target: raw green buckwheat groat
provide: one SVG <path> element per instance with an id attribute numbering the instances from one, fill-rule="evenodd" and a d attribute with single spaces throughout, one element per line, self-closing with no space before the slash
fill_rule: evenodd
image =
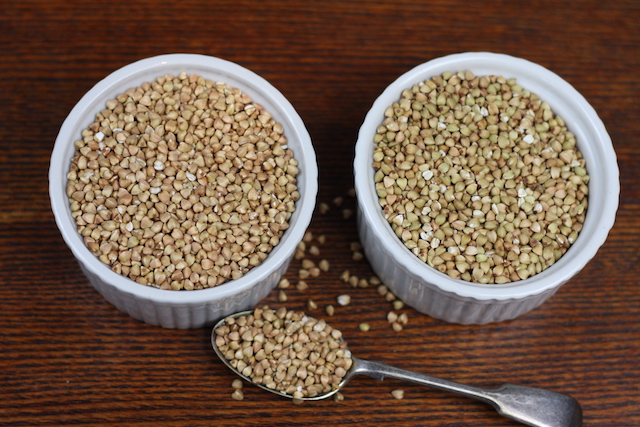
<path id="1" fill-rule="evenodd" d="M 586 216 L 589 177 L 575 137 L 567 128 L 563 119 L 555 114 L 549 105 L 511 79 L 493 75 L 479 77 L 469 71 L 443 74 L 404 90 L 399 100 L 388 107 L 374 138 L 373 166 L 375 170 L 375 187 L 383 214 L 400 240 L 421 260 L 451 277 L 473 282 L 499 284 L 525 279 L 544 270 L 556 262 L 577 238 Z"/>

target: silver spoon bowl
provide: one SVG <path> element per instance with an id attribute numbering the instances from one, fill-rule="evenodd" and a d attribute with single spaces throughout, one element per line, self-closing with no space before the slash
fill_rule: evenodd
<path id="1" fill-rule="evenodd" d="M 466 385 L 420 373 L 394 367 L 383 362 L 370 361 L 352 357 L 353 363 L 346 375 L 337 388 L 327 393 L 312 397 L 304 397 L 300 400 L 319 400 L 328 398 L 339 391 L 356 375 L 365 375 L 380 380 L 391 378 L 407 381 L 447 391 L 479 400 L 491 405 L 503 416 L 534 427 L 582 427 L 582 409 L 577 400 L 568 395 L 543 389 L 516 385 L 508 383 L 494 389 L 487 389 Z M 247 381 L 270 392 L 292 399 L 292 395 L 255 383 L 232 366 L 219 349 L 215 342 L 215 330 L 225 324 L 226 318 L 219 321 L 213 328 L 211 339 L 213 348 L 220 359 L 234 372 Z M 251 314 L 253 311 L 244 311 L 230 316 L 235 318 Z"/>

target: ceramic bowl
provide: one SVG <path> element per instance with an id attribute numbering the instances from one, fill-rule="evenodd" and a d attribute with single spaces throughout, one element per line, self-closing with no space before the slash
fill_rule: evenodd
<path id="1" fill-rule="evenodd" d="M 358 203 L 358 225 L 360 237 L 367 257 L 377 275 L 402 300 L 420 312 L 445 321 L 464 324 L 482 324 L 513 319 L 539 306 L 582 269 L 594 256 L 604 242 L 614 222 L 619 199 L 619 173 L 612 142 L 602 122 L 592 107 L 570 84 L 557 75 L 541 66 L 526 60 L 502 54 L 474 52 L 454 54 L 429 61 L 410 70 L 389 85 L 375 101 L 366 116 L 358 135 L 354 165 L 355 185 Z M 590 176 L 587 215 L 579 236 L 566 253 L 551 267 L 524 280 L 503 284 L 479 284 L 451 278 L 426 264 L 406 248 L 383 217 L 374 186 L 374 172 L 372 158 L 374 148 L 373 137 L 384 118 L 385 109 L 399 99 L 403 90 L 445 72 L 456 72 L 470 70 L 477 76 L 488 75 L 501 75 L 507 78 L 516 78 L 518 83 L 547 102 L 555 113 L 564 118 L 569 130 L 575 134 Z"/>
<path id="2" fill-rule="evenodd" d="M 318 185 L 316 157 L 310 137 L 304 123 L 291 104 L 274 86 L 253 72 L 229 61 L 207 56 L 190 54 L 168 54 L 144 59 L 117 70 L 95 85 L 74 107 L 61 127 L 52 152 L 49 175 L 50 197 L 56 223 L 66 243 L 95 289 L 120 310 L 139 320 L 168 328 L 197 328 L 209 325 L 223 316 L 253 307 L 275 287 L 291 261 L 295 250 L 310 222 L 315 205 Z M 182 72 L 197 74 L 207 79 L 223 82 L 239 89 L 251 96 L 254 102 L 259 103 L 282 125 L 290 147 L 299 163 L 298 190 L 301 196 L 296 203 L 296 209 L 282 238 L 265 260 L 242 277 L 212 288 L 189 291 L 172 291 L 141 285 L 113 271 L 92 254 L 84 244 L 71 215 L 68 198 L 65 192 L 70 161 L 74 153 L 74 141 L 80 138 L 81 133 L 94 119 L 96 113 L 105 108 L 106 102 L 127 90 L 168 74 L 177 75 Z"/>

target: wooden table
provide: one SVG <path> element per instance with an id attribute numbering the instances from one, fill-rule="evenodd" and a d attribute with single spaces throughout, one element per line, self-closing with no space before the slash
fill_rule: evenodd
<path id="1" fill-rule="evenodd" d="M 128 62 L 162 53 L 183 52 L 207 54 L 234 61 L 265 77 L 285 94 L 305 120 L 317 150 L 320 173 L 320 201 L 332 209 L 314 217 L 310 231 L 326 237 L 318 258 L 330 260 L 330 271 L 308 281 L 309 290 L 286 289 L 288 308 L 305 309 L 308 298 L 319 304 L 318 315 L 341 294 L 350 294 L 352 303 L 338 309 L 330 321 L 344 331 L 355 354 L 469 384 L 491 387 L 507 382 L 547 388 L 571 394 L 583 404 L 586 426 L 640 426 L 640 289 L 639 285 L 640 221 L 640 125 L 640 4 L 637 0 L 597 1 L 472 2 L 456 0 L 308 1 L 97 1 L 25 0 L 5 3 L 0 19 L 0 426 L 86 425 L 247 426 L 277 425 L 440 426 L 511 426 L 515 423 L 497 416 L 489 406 L 465 398 L 406 383 L 357 378 L 344 390 L 344 402 L 330 400 L 298 405 L 246 384 L 243 401 L 231 400 L 233 374 L 216 359 L 210 347 L 209 329 L 169 330 L 136 321 L 111 306 L 89 284 L 55 226 L 48 198 L 47 176 L 49 157 L 60 125 L 77 100 L 100 79 Z M 350 244 L 357 241 L 354 217 L 343 218 L 344 209 L 352 209 L 352 160 L 357 131 L 370 105 L 387 84 L 412 67 L 433 58 L 460 51 L 492 51 L 523 57 L 551 69 L 575 86 L 596 109 L 612 137 L 621 172 L 621 202 L 615 226 L 594 260 L 541 307 L 513 321 L 481 326 L 447 324 L 403 307 L 410 323 L 400 332 L 394 332 L 385 319 L 391 307 L 373 288 L 355 289 L 338 278 L 344 270 L 363 279 L 373 275 L 367 260 L 352 261 Z M 299 260 L 293 262 L 287 276 L 295 284 Z M 264 301 L 279 307 L 277 289 Z M 394 389 L 404 389 L 404 400 L 391 397 Z M 357 328 L 362 321 L 371 324 L 368 333 Z M 340 208 L 333 203 L 338 195 L 344 198 Z"/>

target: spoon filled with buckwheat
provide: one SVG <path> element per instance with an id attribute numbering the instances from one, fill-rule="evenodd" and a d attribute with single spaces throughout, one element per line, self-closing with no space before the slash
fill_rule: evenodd
<path id="1" fill-rule="evenodd" d="M 487 389 L 470 386 L 391 366 L 385 363 L 358 359 L 352 355 L 340 331 L 332 327 L 324 321 L 310 317 L 301 312 L 280 308 L 276 310 L 265 307 L 233 314 L 219 321 L 213 328 L 211 340 L 215 352 L 226 365 L 247 381 L 276 394 L 301 401 L 325 399 L 338 393 L 354 375 L 366 375 L 382 381 L 386 377 L 413 382 L 473 398 L 490 404 L 503 416 L 531 426 L 542 427 L 582 427 L 582 412 L 580 404 L 571 396 L 543 389 L 507 384 L 494 389 Z"/>

